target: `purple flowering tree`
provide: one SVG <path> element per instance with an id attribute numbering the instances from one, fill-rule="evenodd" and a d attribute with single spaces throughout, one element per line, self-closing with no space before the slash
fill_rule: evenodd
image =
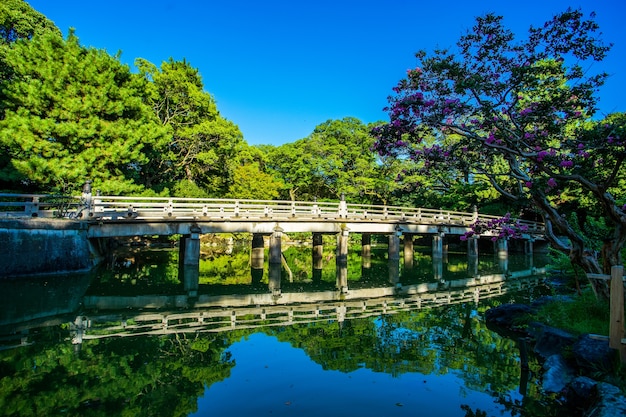
<path id="1" fill-rule="evenodd" d="M 554 248 L 564 253 L 587 272 L 600 273 L 603 269 L 594 251 L 589 250 L 590 242 L 580 225 L 572 221 L 572 206 L 573 200 L 584 202 L 611 232 L 601 241 L 603 264 L 609 266 L 621 263 L 620 253 L 626 241 L 625 169 L 626 143 L 624 129 L 626 118 L 623 114 L 613 114 L 601 121 L 594 119 L 597 104 L 596 91 L 603 84 L 607 73 L 590 74 L 593 62 L 602 60 L 611 47 L 599 40 L 593 13 L 588 20 L 580 10 L 568 10 L 537 28 L 531 27 L 527 37 L 517 41 L 512 32 L 503 26 L 502 17 L 491 15 L 477 18 L 475 26 L 459 39 L 456 50 L 437 50 L 429 54 L 422 50 L 416 54 L 420 66 L 410 70 L 394 89 L 395 94 L 389 98 L 389 122 L 373 130 L 377 140 L 374 148 L 382 155 L 393 155 L 411 159 L 427 170 L 457 170 L 487 181 L 504 197 L 538 211 L 543 217 L 547 229 L 546 236 Z M 506 224 L 511 235 L 516 234 L 506 218 L 498 227 Z"/>

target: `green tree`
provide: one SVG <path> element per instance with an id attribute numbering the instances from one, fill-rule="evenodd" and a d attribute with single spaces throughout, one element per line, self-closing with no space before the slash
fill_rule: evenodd
<path id="1" fill-rule="evenodd" d="M 228 192 L 227 197 L 232 198 L 249 199 L 272 200 L 278 198 L 285 185 L 282 180 L 267 171 L 267 153 L 262 147 L 250 146 L 244 142 L 241 143 L 236 151 L 235 160 L 236 164 L 233 174 L 233 179 Z"/>
<path id="2" fill-rule="evenodd" d="M 11 44 L 20 39 L 30 39 L 35 35 L 51 32 L 61 35 L 61 33 L 55 25 L 43 15 L 35 10 L 22 0 L 4 0 L 0 5 L 0 80 L 7 79 L 10 75 L 9 71 L 10 67 L 6 61 L 6 54 Z"/>
<path id="3" fill-rule="evenodd" d="M 145 82 L 141 77 L 131 74 L 129 67 L 120 63 L 119 58 L 110 56 L 103 50 L 82 47 L 73 32 L 65 40 L 55 33 L 47 33 L 28 40 L 18 40 L 6 53 L 13 74 L 10 80 L 4 80 L 0 86 L 5 117 L 0 123 L 0 146 L 6 158 L 0 167 L 0 175 L 10 189 L 52 191 L 61 184 L 81 184 L 87 178 L 91 179 L 95 188 L 116 194 L 140 191 L 142 187 L 136 182 L 147 159 L 143 152 L 144 146 L 157 143 L 163 138 L 164 132 L 148 106 L 144 104 Z"/>
<path id="4" fill-rule="evenodd" d="M 213 96 L 205 91 L 199 71 L 185 61 L 175 61 L 171 58 L 158 68 L 153 64 L 143 59 L 139 59 L 135 62 L 142 75 L 149 81 L 150 103 L 161 124 L 169 130 L 170 140 L 153 148 L 149 154 L 151 161 L 142 174 L 146 187 L 161 191 L 166 187 L 174 188 L 177 182 L 185 181 L 204 191 L 210 196 L 216 197 L 223 196 L 232 182 L 236 165 L 233 161 L 238 147 L 243 142 L 243 137 L 238 127 L 220 115 Z M 188 185 L 180 189 L 189 189 Z"/>
<path id="5" fill-rule="evenodd" d="M 377 150 L 384 154 L 402 155 L 422 162 L 426 169 L 455 170 L 488 179 L 493 188 L 520 207 L 532 207 L 543 215 L 550 244 L 588 272 L 602 272 L 579 227 L 571 222 L 561 196 L 583 195 L 604 219 L 611 232 L 606 238 L 604 248 L 606 266 L 622 263 L 620 253 L 626 241 L 626 206 L 622 196 L 626 147 L 623 116 L 611 117 L 600 123 L 590 121 L 596 110 L 597 99 L 595 93 L 605 80 L 606 74 L 591 74 L 582 69 L 585 62 L 602 60 L 609 49 L 596 35 L 599 26 L 591 19 L 586 20 L 580 10 L 569 10 L 558 15 L 539 28 L 531 28 L 526 39 L 516 42 L 513 33 L 504 27 L 500 16 L 489 15 L 478 18 L 475 26 L 458 41 L 456 51 L 436 50 L 432 55 L 423 50 L 416 54 L 422 66 L 408 71 L 407 76 L 394 89 L 396 95 L 390 98 L 390 122 L 375 130 Z M 432 137 L 438 141 L 424 146 L 424 139 Z"/>
<path id="6" fill-rule="evenodd" d="M 379 159 L 371 150 L 374 140 L 369 132 L 373 126 L 369 126 L 354 118 L 348 117 L 340 120 L 329 120 L 317 126 L 308 137 L 276 148 L 269 153 L 268 160 L 270 167 L 287 185 L 290 199 L 311 200 L 315 198 L 337 200 L 343 193 L 347 200 L 354 202 L 387 203 L 396 185 L 389 186 L 398 173 L 401 165 L 396 161 Z"/>

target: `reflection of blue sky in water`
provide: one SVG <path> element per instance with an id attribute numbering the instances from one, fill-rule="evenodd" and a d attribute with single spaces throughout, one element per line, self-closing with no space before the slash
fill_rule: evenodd
<path id="1" fill-rule="evenodd" d="M 213 384 L 198 401 L 198 412 L 192 416 L 344 416 L 376 417 L 391 416 L 464 416 L 465 412 L 459 407 L 466 403 L 474 412 L 478 408 L 490 415 L 507 415 L 503 408 L 494 402 L 494 397 L 465 388 L 463 380 L 450 373 L 441 376 L 407 373 L 394 377 L 386 373 L 376 373 L 364 368 L 348 373 L 332 370 L 325 370 L 318 364 L 310 360 L 303 350 L 294 348 L 289 343 L 279 342 L 276 338 L 258 333 L 232 345 L 229 349 L 236 364 L 228 379 Z"/>

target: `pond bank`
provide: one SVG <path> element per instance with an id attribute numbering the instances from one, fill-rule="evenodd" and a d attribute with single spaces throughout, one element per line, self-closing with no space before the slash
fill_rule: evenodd
<path id="1" fill-rule="evenodd" d="M 619 365 L 618 352 L 610 348 L 607 340 L 600 340 L 588 334 L 577 336 L 563 330 L 534 321 L 527 325 L 528 317 L 533 317 L 539 307 L 549 302 L 568 302 L 572 299 L 565 296 L 543 297 L 530 304 L 505 304 L 491 309 L 486 312 L 487 325 L 504 336 L 518 340 L 521 352 L 530 347 L 542 364 L 542 387 L 546 392 L 556 394 L 572 411 L 573 415 L 589 417 L 609 417 L 626 415 L 626 398 L 619 388 L 613 384 L 610 376 Z M 523 363 L 525 358 L 521 354 Z"/>

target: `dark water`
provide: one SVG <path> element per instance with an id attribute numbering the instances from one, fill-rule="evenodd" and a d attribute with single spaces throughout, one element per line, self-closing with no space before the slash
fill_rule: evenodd
<path id="1" fill-rule="evenodd" d="M 483 319 L 485 310 L 501 303 L 532 300 L 547 292 L 542 273 L 546 258 L 510 255 L 506 261 L 487 254 L 472 263 L 461 253 L 434 260 L 426 253 L 416 252 L 412 263 L 387 261 L 384 249 L 374 251 L 371 259 L 362 259 L 356 250 L 350 252 L 346 270 L 338 270 L 332 252 L 325 252 L 323 262 L 314 268 L 310 247 L 285 249 L 286 268 L 251 269 L 249 252 L 209 247 L 200 266 L 199 285 L 190 287 L 179 275 L 177 250 L 128 250 L 92 274 L 38 277 L 0 282 L 0 414 L 7 416 L 323 416 L 531 416 L 560 415 L 559 406 L 541 392 L 539 364 L 531 357 L 529 373 L 521 373 L 518 344 L 487 328 Z"/>

